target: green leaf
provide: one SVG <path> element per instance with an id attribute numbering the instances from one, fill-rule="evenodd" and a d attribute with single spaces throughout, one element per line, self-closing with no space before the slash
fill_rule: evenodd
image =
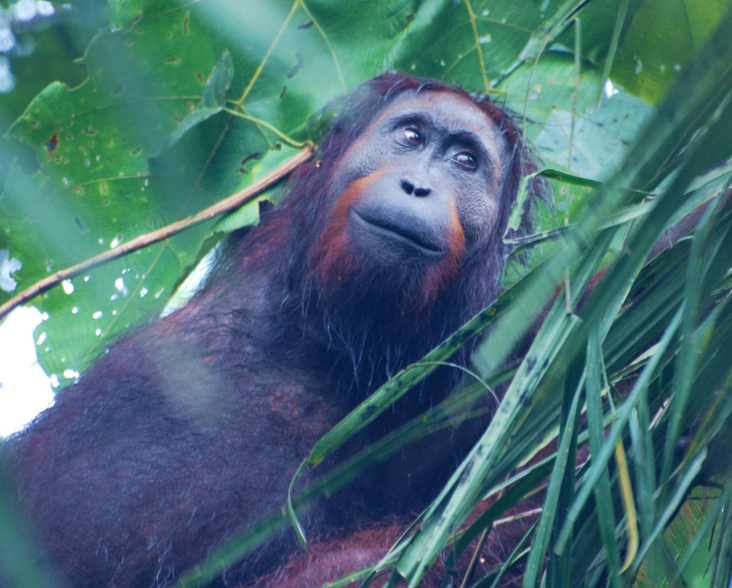
<path id="1" fill-rule="evenodd" d="M 611 76 L 627 90 L 654 104 L 664 97 L 681 70 L 700 49 L 732 6 L 729 0 L 706 0 L 702 2 L 688 2 L 684 0 L 645 0 L 637 11 L 618 51 Z"/>
<path id="2" fill-rule="evenodd" d="M 214 115 L 222 111 L 225 106 L 227 94 L 234 75 L 234 67 L 230 53 L 226 49 L 210 75 L 203 89 L 203 97 L 194 110 L 185 117 L 164 142 L 159 153 L 169 150 L 189 130 Z"/>

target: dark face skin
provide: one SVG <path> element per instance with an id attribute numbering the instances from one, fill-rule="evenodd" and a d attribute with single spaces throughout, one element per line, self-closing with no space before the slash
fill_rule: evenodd
<path id="1" fill-rule="evenodd" d="M 494 122 L 468 100 L 458 95 L 445 92 L 406 92 L 395 99 L 365 130 L 344 155 L 333 178 L 332 193 L 339 195 L 349 206 L 345 229 L 352 246 L 361 253 L 377 252 L 379 266 L 408 263 L 430 266 L 452 256 L 454 264 L 477 247 L 495 222 L 496 204 L 505 171 L 501 163 L 506 160 L 506 145 Z"/>

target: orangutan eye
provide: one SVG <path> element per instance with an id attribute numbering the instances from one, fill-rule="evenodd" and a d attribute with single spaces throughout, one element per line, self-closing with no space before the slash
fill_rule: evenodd
<path id="1" fill-rule="evenodd" d="M 414 146 L 418 146 L 422 145 L 423 141 L 421 134 L 415 129 L 411 127 L 404 129 L 404 135 L 407 140 L 410 144 Z"/>
<path id="2" fill-rule="evenodd" d="M 467 152 L 460 152 L 455 155 L 454 158 L 457 163 L 463 167 L 470 170 L 474 170 L 477 166 L 477 162 L 475 157 L 471 153 Z"/>

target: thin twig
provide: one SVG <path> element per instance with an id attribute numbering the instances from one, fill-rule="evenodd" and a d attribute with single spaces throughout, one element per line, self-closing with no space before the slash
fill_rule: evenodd
<path id="1" fill-rule="evenodd" d="M 471 580 L 478 563 L 482 555 L 482 551 L 492 526 L 484 529 L 475 548 L 467 570 L 460 585 L 460 588 L 467 588 L 468 584 Z"/>
<path id="2" fill-rule="evenodd" d="M 163 240 L 241 206 L 251 200 L 286 176 L 303 163 L 310 159 L 314 153 L 313 146 L 307 146 L 296 155 L 255 183 L 193 216 L 181 220 L 146 234 L 141 235 L 108 251 L 65 269 L 60 270 L 19 293 L 0 307 L 0 320 L 12 310 L 25 303 L 62 282 L 93 268 Z"/>

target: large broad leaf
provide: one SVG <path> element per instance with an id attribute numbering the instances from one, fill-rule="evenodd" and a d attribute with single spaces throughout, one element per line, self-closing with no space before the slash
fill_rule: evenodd
<path id="1" fill-rule="evenodd" d="M 639 8 L 626 34 L 625 39 L 618 52 L 613 71 L 613 78 L 625 88 L 652 102 L 657 102 L 666 92 L 680 70 L 703 46 L 708 37 L 732 5 L 729 0 L 712 0 L 701 2 L 691 2 L 684 0 L 646 0 Z"/>

